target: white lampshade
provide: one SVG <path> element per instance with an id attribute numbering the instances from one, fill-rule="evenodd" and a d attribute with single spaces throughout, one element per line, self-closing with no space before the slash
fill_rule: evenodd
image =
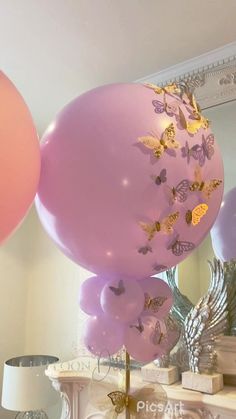
<path id="1" fill-rule="evenodd" d="M 49 364 L 57 362 L 59 358 L 43 355 L 32 355 L 13 358 L 5 362 L 4 367 L 3 381 L 2 398 L 2 406 L 8 410 L 19 411 L 29 411 L 38 410 L 57 403 L 59 399 L 58 393 L 54 390 L 50 381 L 45 374 L 45 370 Z"/>

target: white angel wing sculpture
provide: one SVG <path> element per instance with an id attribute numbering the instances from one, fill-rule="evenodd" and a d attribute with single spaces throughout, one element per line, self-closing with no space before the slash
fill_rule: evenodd
<path id="1" fill-rule="evenodd" d="M 214 259 L 212 264 L 209 262 L 211 273 L 211 281 L 207 294 L 200 299 L 198 303 L 189 313 L 186 318 L 184 325 L 184 338 L 187 348 L 189 356 L 189 366 L 191 371 L 195 373 L 211 373 L 215 370 L 216 364 L 215 339 L 220 335 L 223 334 L 227 327 L 227 289 L 224 277 L 224 272 L 223 267 L 220 261 Z"/>
<path id="2" fill-rule="evenodd" d="M 182 294 L 176 284 L 176 267 L 167 270 L 166 273 L 168 284 L 170 287 L 172 291 L 173 295 L 173 305 L 171 309 L 171 313 L 179 323 L 182 326 L 184 323 L 185 319 L 187 315 L 193 307 L 193 305 L 191 301 L 186 296 Z"/>
<path id="3" fill-rule="evenodd" d="M 228 327 L 226 331 L 226 335 L 236 335 L 236 260 L 230 260 L 232 261 L 224 262 L 224 274 L 226 286 L 227 286 L 228 304 L 227 311 L 228 309 Z"/>

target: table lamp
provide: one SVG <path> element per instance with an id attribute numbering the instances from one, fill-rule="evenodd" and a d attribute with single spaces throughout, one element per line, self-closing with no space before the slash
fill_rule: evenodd
<path id="1" fill-rule="evenodd" d="M 58 393 L 53 388 L 50 381 L 45 374 L 45 370 L 49 364 L 57 362 L 58 358 L 52 356 L 42 355 L 32 355 L 28 356 L 23 356 L 10 359 L 4 363 L 3 383 L 2 394 L 2 406 L 6 409 L 19 412 L 16 416 L 17 419 L 47 419 L 48 417 L 42 409 L 54 404 L 58 402 Z"/>

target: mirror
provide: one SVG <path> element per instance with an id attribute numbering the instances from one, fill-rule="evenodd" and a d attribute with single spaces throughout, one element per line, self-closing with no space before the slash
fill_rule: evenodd
<path id="1" fill-rule="evenodd" d="M 217 142 L 220 147 L 224 163 L 225 177 L 225 183 L 224 194 L 236 185 L 235 172 L 236 140 L 236 101 L 232 101 L 203 111 L 203 113 L 211 122 L 211 127 Z M 178 283 L 180 291 L 188 297 L 193 303 L 197 303 L 200 297 L 207 291 L 209 283 L 210 273 L 208 266 L 207 261 L 212 259 L 214 255 L 211 243 L 210 233 L 199 248 L 198 248 L 184 261 L 178 266 Z"/>

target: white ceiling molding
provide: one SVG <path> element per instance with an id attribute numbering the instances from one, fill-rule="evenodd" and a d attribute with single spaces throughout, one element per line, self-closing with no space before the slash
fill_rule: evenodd
<path id="1" fill-rule="evenodd" d="M 222 47 L 211 51 L 202 55 L 178 64 L 136 81 L 141 82 L 147 82 L 156 84 L 162 86 L 172 82 L 186 82 L 193 90 L 202 109 L 204 109 L 222 104 L 231 101 L 236 100 L 236 42 L 233 42 Z"/>

